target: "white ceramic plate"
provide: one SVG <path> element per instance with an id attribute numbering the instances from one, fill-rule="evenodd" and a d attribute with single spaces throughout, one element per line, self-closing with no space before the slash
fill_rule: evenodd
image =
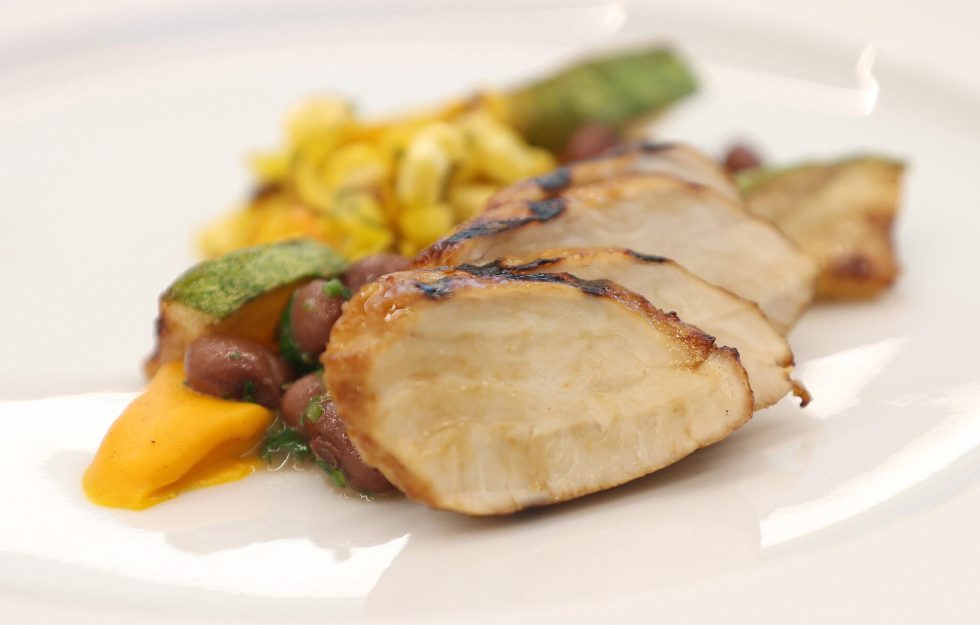
<path id="1" fill-rule="evenodd" d="M 871 77 L 867 55 L 855 75 L 860 49 L 770 29 L 635 8 L 627 15 L 618 3 L 574 2 L 525 14 L 518 3 L 497 3 L 467 17 L 451 8 L 406 13 L 371 2 L 331 9 L 298 2 L 171 13 L 97 21 L 10 49 L 0 60 L 0 356 L 0 502 L 0 597 L 9 623 L 79 623 L 610 622 L 977 622 L 976 583 L 980 518 L 980 357 L 976 176 L 980 163 L 978 103 L 949 85 L 878 62 Z M 651 477 L 569 504 L 501 519 L 473 519 L 431 511 L 406 501 L 366 502 L 337 493 L 314 471 L 265 473 L 225 487 L 198 491 L 138 514 L 89 505 L 80 493 L 79 478 L 107 427 L 140 386 L 137 364 L 149 349 L 156 293 L 193 258 L 189 238 L 195 227 L 243 195 L 247 179 L 239 160 L 249 149 L 274 144 L 279 113 L 302 94 L 323 87 L 355 94 L 372 112 L 425 102 L 484 83 L 505 83 L 542 71 L 586 48 L 670 36 L 691 54 L 705 80 L 704 94 L 673 111 L 655 132 L 716 150 L 735 136 L 750 137 L 778 161 L 871 150 L 900 155 L 911 162 L 898 235 L 905 272 L 897 288 L 874 303 L 814 307 L 792 334 L 801 376 L 816 398 L 804 411 L 787 401 L 758 415 L 731 438 Z"/>

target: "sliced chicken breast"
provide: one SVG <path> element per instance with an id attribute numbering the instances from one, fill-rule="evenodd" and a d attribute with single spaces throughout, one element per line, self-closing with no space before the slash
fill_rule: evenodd
<path id="1" fill-rule="evenodd" d="M 829 163 L 811 163 L 778 170 L 754 169 L 739 174 L 739 181 L 744 189 L 747 207 L 752 212 L 773 222 L 789 237 L 823 265 L 817 288 L 817 296 L 824 299 L 862 299 L 878 295 L 894 283 L 900 271 L 893 235 L 893 228 L 900 202 L 904 163 L 879 157 L 856 157 Z"/>
<path id="2" fill-rule="evenodd" d="M 659 309 L 675 313 L 684 321 L 715 337 L 717 344 L 737 349 L 748 376 L 757 410 L 773 405 L 790 392 L 796 394 L 804 405 L 810 400 L 806 390 L 790 378 L 795 360 L 789 344 L 756 304 L 701 279 L 677 263 L 663 257 L 644 255 L 629 250 L 590 248 L 562 248 L 540 252 L 538 258 L 511 258 L 494 261 L 493 266 L 522 273 L 567 273 L 586 280 L 609 279 L 645 298 Z"/>
<path id="3" fill-rule="evenodd" d="M 585 281 L 566 274 L 512 273 L 495 267 L 410 271 L 387 275 L 363 289 L 346 304 L 323 359 L 326 383 L 352 440 L 365 459 L 408 496 L 433 507 L 477 515 L 505 514 L 530 506 L 550 504 L 609 488 L 660 469 L 707 445 L 719 441 L 750 418 L 754 398 L 736 350 L 716 347 L 711 337 L 652 306 L 642 297 L 608 281 Z"/>
<path id="4" fill-rule="evenodd" d="M 673 176 L 692 183 L 705 186 L 734 201 L 741 201 L 739 190 L 730 173 L 707 154 L 690 145 L 675 143 L 640 142 L 619 147 L 601 156 L 573 163 L 559 168 L 552 172 L 516 183 L 497 192 L 488 202 L 488 208 L 516 201 L 531 201 L 544 199 L 571 187 L 599 182 L 620 174 L 629 173 L 658 173 Z"/>
<path id="5" fill-rule="evenodd" d="M 558 247 L 619 247 L 671 258 L 702 278 L 757 303 L 777 328 L 785 334 L 812 299 L 818 264 L 767 221 L 748 213 L 742 206 L 707 188 L 660 174 L 632 174 L 617 176 L 600 183 L 572 188 L 545 200 L 515 202 L 495 207 L 466 223 L 419 254 L 415 265 L 432 267 L 484 263 L 508 256 L 527 257 L 546 249 Z"/>

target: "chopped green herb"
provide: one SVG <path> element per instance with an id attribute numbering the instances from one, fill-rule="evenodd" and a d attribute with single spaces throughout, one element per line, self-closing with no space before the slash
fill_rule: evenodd
<path id="1" fill-rule="evenodd" d="M 240 352 L 234 351 L 236 352 L 229 353 L 227 357 L 229 361 L 230 360 L 235 361 L 241 360 L 242 356 Z"/>
<path id="2" fill-rule="evenodd" d="M 242 389 L 242 393 L 241 400 L 245 402 L 255 402 L 255 393 L 256 387 L 255 383 L 251 380 L 246 380 L 243 384 Z"/>
<path id="3" fill-rule="evenodd" d="M 346 300 L 351 298 L 351 291 L 338 279 L 334 278 L 323 285 L 323 292 L 330 297 L 342 297 Z"/>
<path id="4" fill-rule="evenodd" d="M 321 402 L 324 398 L 324 395 L 312 398 L 300 416 L 299 422 L 301 426 L 307 423 L 315 423 L 323 416 L 324 412 Z"/>
<path id="5" fill-rule="evenodd" d="M 351 487 L 342 469 L 333 467 L 315 456 L 311 450 L 304 436 L 298 431 L 285 424 L 282 420 L 277 418 L 267 430 L 265 438 L 259 448 L 259 456 L 271 464 L 278 464 L 291 458 L 301 462 L 314 461 L 317 466 L 326 473 L 339 488 L 346 488 Z M 371 496 L 370 492 L 361 494 Z"/>
<path id="6" fill-rule="evenodd" d="M 328 474 L 337 486 L 341 488 L 345 488 L 348 486 L 345 475 L 341 469 L 332 467 L 322 460 L 317 459 L 316 462 L 321 469 Z"/>
<path id="7" fill-rule="evenodd" d="M 266 461 L 271 463 L 273 458 L 284 454 L 297 460 L 304 461 L 312 459 L 313 455 L 304 436 L 278 419 L 268 428 L 265 438 L 259 449 L 260 456 Z"/>
<path id="8" fill-rule="evenodd" d="M 316 363 L 315 357 L 303 351 L 296 340 L 292 328 L 292 313 L 293 307 L 296 303 L 296 292 L 291 295 L 280 319 L 279 342 L 280 354 L 286 361 L 294 366 L 298 371 L 303 372 L 313 369 Z M 302 302 L 297 305 L 304 305 Z"/>

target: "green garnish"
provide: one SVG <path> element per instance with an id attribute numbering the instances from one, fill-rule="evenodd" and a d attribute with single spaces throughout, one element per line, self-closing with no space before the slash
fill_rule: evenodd
<path id="1" fill-rule="evenodd" d="M 315 423 L 324 415 L 324 410 L 320 402 L 326 397 L 324 396 L 319 396 L 310 400 L 310 401 L 300 416 L 299 422 L 301 426 L 307 423 Z"/>
<path id="2" fill-rule="evenodd" d="M 352 294 L 351 291 L 338 279 L 334 278 L 325 283 L 322 288 L 324 293 L 330 297 L 341 297 L 346 300 L 351 298 Z"/>
<path id="3" fill-rule="evenodd" d="M 286 425 L 281 419 L 277 418 L 267 430 L 266 435 L 259 448 L 259 454 L 268 464 L 279 464 L 291 458 L 300 462 L 314 461 L 317 466 L 326 473 L 339 488 L 346 488 L 351 487 L 342 469 L 332 467 L 324 461 L 314 455 L 305 437 L 298 431 Z M 357 491 L 369 496 L 371 494 Z"/>
<path id="4" fill-rule="evenodd" d="M 228 360 L 235 361 L 240 360 L 242 357 L 241 353 L 236 351 L 231 353 L 227 355 Z"/>
<path id="5" fill-rule="evenodd" d="M 294 366 L 298 371 L 303 372 L 309 371 L 316 367 L 316 359 L 311 355 L 304 352 L 295 339 L 292 329 L 292 307 L 297 304 L 295 291 L 290 297 L 286 306 L 280 318 L 279 341 L 280 354 L 286 361 Z"/>
<path id="6" fill-rule="evenodd" d="M 316 463 L 323 471 L 327 473 L 338 487 L 345 488 L 348 486 L 345 475 L 341 469 L 332 467 L 322 460 L 317 459 Z"/>
<path id="7" fill-rule="evenodd" d="M 308 461 L 314 457 L 304 437 L 297 431 L 289 427 L 278 418 L 268 429 L 265 437 L 259 449 L 259 456 L 271 463 L 274 456 L 285 454 L 299 461 Z"/>
<path id="8" fill-rule="evenodd" d="M 247 380 L 243 383 L 241 401 L 248 402 L 255 402 L 255 393 L 256 387 L 255 383 L 251 380 Z"/>

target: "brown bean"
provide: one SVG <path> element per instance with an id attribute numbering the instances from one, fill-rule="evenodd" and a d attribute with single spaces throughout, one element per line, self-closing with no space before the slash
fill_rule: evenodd
<path id="1" fill-rule="evenodd" d="M 187 384 L 196 391 L 221 398 L 250 401 L 269 407 L 279 406 L 282 388 L 290 377 L 288 368 L 279 357 L 260 344 L 246 339 L 221 336 L 205 336 L 193 341 L 186 351 L 184 361 Z"/>
<path id="2" fill-rule="evenodd" d="M 288 425 L 300 430 L 308 438 L 311 450 L 322 461 L 332 468 L 342 470 L 349 484 L 358 490 L 375 493 L 387 492 L 395 489 L 380 472 L 366 464 L 348 437 L 346 427 L 338 415 L 334 404 L 326 395 L 321 374 L 317 372 L 307 375 L 294 382 L 283 396 L 280 412 L 282 420 Z M 317 409 L 307 411 L 313 401 L 317 403 Z"/>
<path id="3" fill-rule="evenodd" d="M 596 122 L 589 122 L 578 127 L 569 138 L 561 152 L 561 161 L 566 163 L 591 158 L 599 155 L 618 144 L 620 139 L 616 130 L 604 124 Z"/>
<path id="4" fill-rule="evenodd" d="M 283 395 L 280 407 L 280 414 L 283 421 L 291 427 L 298 429 L 305 429 L 301 423 L 301 417 L 311 401 L 325 394 L 321 372 L 313 372 L 295 381 L 286 391 Z"/>
<path id="5" fill-rule="evenodd" d="M 724 158 L 724 165 L 730 172 L 735 173 L 756 167 L 762 164 L 762 160 L 757 151 L 749 145 L 742 143 L 737 143 L 728 150 Z"/>
<path id="6" fill-rule="evenodd" d="M 323 280 L 315 280 L 295 290 L 290 315 L 290 320 L 293 337 L 301 350 L 314 357 L 322 353 L 326 347 L 332 327 L 341 314 L 343 301 L 342 297 L 329 295 L 325 289 L 327 282 Z"/>
<path id="7" fill-rule="evenodd" d="M 409 259 L 396 254 L 383 253 L 365 257 L 352 263 L 345 272 L 344 283 L 352 292 L 356 292 L 363 285 L 374 281 L 380 276 L 408 269 L 412 263 Z"/>
<path id="8" fill-rule="evenodd" d="M 396 489 L 378 470 L 367 465 L 348 437 L 346 426 L 338 416 L 335 404 L 325 396 L 318 401 L 322 412 L 313 422 L 306 421 L 305 430 L 310 439 L 310 448 L 317 457 L 332 468 L 342 470 L 349 484 L 358 490 L 374 493 L 382 493 L 391 491 Z"/>

